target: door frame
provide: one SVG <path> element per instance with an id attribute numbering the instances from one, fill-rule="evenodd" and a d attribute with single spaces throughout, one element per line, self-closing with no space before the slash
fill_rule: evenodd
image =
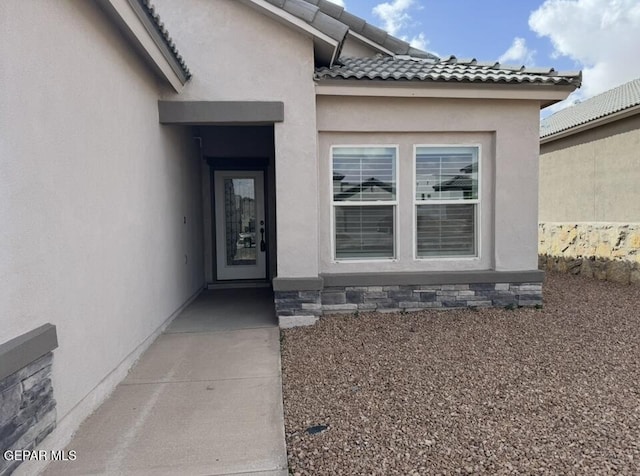
<path id="1" fill-rule="evenodd" d="M 231 284 L 236 283 L 240 284 L 253 283 L 271 283 L 271 263 L 273 259 L 271 255 L 272 246 L 268 242 L 265 254 L 265 279 L 218 280 L 217 259 L 216 212 L 215 185 L 215 171 L 240 171 L 244 172 L 257 171 L 263 172 L 263 196 L 265 223 L 265 236 L 269 238 L 272 236 L 271 230 L 275 225 L 269 199 L 272 186 L 269 177 L 270 161 L 269 157 L 230 158 L 222 157 L 207 157 L 206 161 L 209 166 L 211 217 L 210 223 L 211 229 L 211 266 L 213 284 Z"/>

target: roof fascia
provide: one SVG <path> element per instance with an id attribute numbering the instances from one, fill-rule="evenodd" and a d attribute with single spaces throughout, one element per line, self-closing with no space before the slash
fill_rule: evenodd
<path id="1" fill-rule="evenodd" d="M 540 144 L 544 144 L 555 141 L 581 132 L 608 124 L 640 113 L 640 104 L 630 108 L 581 124 L 548 136 L 546 136 L 540 139 Z"/>
<path id="2" fill-rule="evenodd" d="M 348 30 L 348 36 L 352 36 L 353 38 L 382 53 L 389 56 L 395 56 L 395 53 L 385 48 L 379 44 L 375 42 L 352 30 Z"/>
<path id="3" fill-rule="evenodd" d="M 243 3 L 260 11 L 269 17 L 297 31 L 313 38 L 316 52 L 322 55 L 321 62 L 331 65 L 335 60 L 340 49 L 341 43 L 299 18 L 276 6 L 271 4 L 264 0 L 239 0 Z"/>
<path id="4" fill-rule="evenodd" d="M 157 75 L 166 80 L 176 92 L 180 92 L 188 79 L 171 53 L 139 3 L 135 0 L 98 0 L 99 5 L 125 35 L 129 41 L 141 54 Z"/>
<path id="5" fill-rule="evenodd" d="M 438 82 L 421 83 L 418 85 L 412 81 L 390 84 L 384 81 L 365 80 L 322 80 L 316 82 L 316 96 L 393 97 L 453 98 L 472 99 L 504 99 L 537 100 L 543 105 L 553 104 L 566 98 L 575 88 L 571 86 L 543 85 L 534 86 L 530 85 L 512 84 L 508 85 L 463 83 L 450 84 Z"/>

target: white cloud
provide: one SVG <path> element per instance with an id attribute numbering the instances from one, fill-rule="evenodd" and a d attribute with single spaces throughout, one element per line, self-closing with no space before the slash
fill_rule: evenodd
<path id="1" fill-rule="evenodd" d="M 397 35 L 400 31 L 402 29 L 408 25 L 411 20 L 411 16 L 406 11 L 414 4 L 414 0 L 392 0 L 392 1 L 379 4 L 373 8 L 373 14 L 380 18 L 383 23 L 383 28 L 392 35 Z"/>
<path id="2" fill-rule="evenodd" d="M 526 44 L 525 38 L 515 37 L 512 44 L 506 52 L 502 54 L 498 60 L 501 63 L 524 65 L 533 65 L 536 51 L 528 48 Z"/>
<path id="3" fill-rule="evenodd" d="M 329 0 L 332 2 L 346 9 L 346 5 L 344 0 Z"/>
<path id="4" fill-rule="evenodd" d="M 419 34 L 415 36 L 410 40 L 404 40 L 409 42 L 412 47 L 425 51 L 426 51 L 428 46 L 429 42 L 424 34 L 425 33 L 419 33 Z"/>
<path id="5" fill-rule="evenodd" d="M 429 42 L 424 33 L 420 33 L 411 37 L 401 31 L 412 25 L 413 19 L 408 10 L 413 7 L 418 9 L 423 8 L 413 0 L 393 0 L 377 4 L 373 9 L 373 14 L 382 20 L 382 28 L 390 34 L 398 37 L 402 40 L 409 43 L 414 47 L 426 51 L 429 44 Z"/>
<path id="6" fill-rule="evenodd" d="M 577 93 L 572 95 L 565 105 L 570 105 L 576 100 L 592 96 L 640 76 L 640 62 L 637 55 L 640 50 L 640 2 L 636 0 L 546 0 L 543 5 L 531 14 L 529 21 L 529 27 L 540 36 L 548 37 L 554 45 L 554 56 L 567 56 L 575 61 L 578 69 L 583 69 L 583 88 Z"/>

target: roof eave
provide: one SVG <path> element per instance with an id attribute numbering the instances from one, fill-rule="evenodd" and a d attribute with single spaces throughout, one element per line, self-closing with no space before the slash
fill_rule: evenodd
<path id="1" fill-rule="evenodd" d="M 124 34 L 127 39 L 140 53 L 156 74 L 167 81 L 176 92 L 180 92 L 190 77 L 168 46 L 138 0 L 97 0 L 98 4 Z"/>
<path id="2" fill-rule="evenodd" d="M 328 96 L 403 97 L 430 97 L 476 99 L 514 99 L 535 100 L 543 104 L 553 104 L 564 100 L 577 86 L 569 84 L 565 85 L 530 83 L 493 83 L 466 81 L 431 81 L 367 79 L 334 79 L 325 78 L 316 80 L 316 94 Z"/>
<path id="3" fill-rule="evenodd" d="M 547 136 L 541 137 L 540 144 L 545 144 L 551 142 L 598 127 L 638 114 L 640 114 L 640 104 L 635 105 L 635 106 L 589 121 Z"/>

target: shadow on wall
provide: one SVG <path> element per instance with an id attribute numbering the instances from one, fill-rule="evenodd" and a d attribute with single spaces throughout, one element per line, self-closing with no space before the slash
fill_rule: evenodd
<path id="1" fill-rule="evenodd" d="M 623 260 L 614 260 L 605 258 L 587 257 L 566 257 L 546 255 L 539 255 L 539 270 L 556 271 L 593 278 L 626 284 L 640 285 L 640 263 Z"/>

